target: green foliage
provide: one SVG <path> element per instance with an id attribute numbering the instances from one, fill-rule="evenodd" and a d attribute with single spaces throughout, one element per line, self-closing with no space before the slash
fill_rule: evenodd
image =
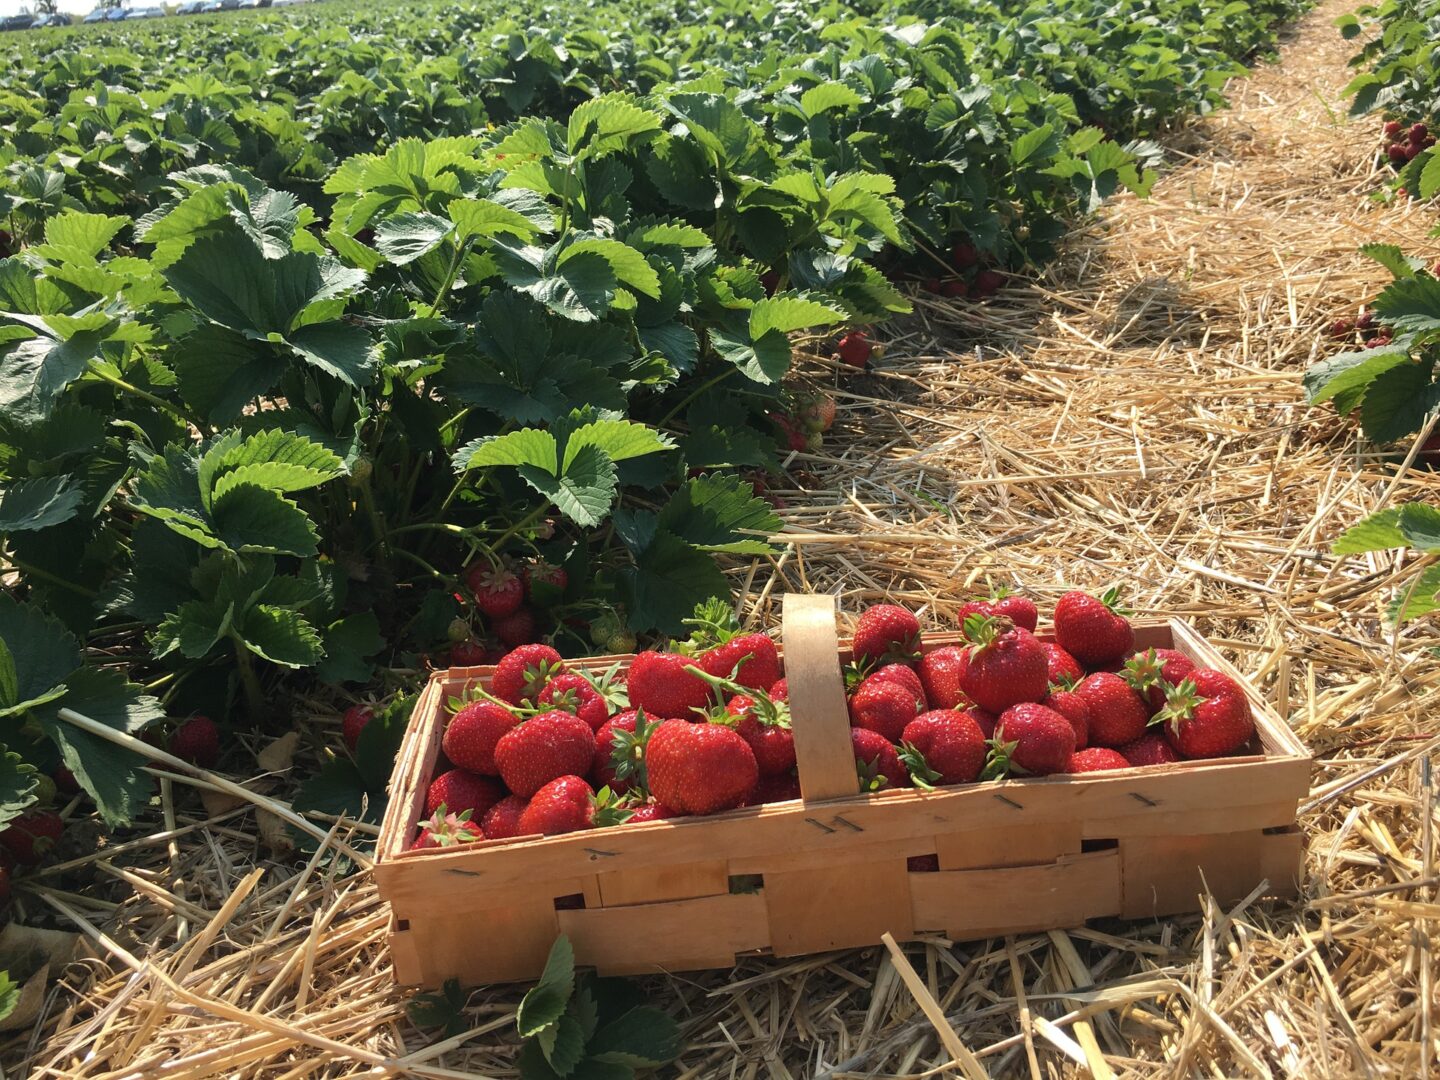
<path id="1" fill-rule="evenodd" d="M 1337 539 L 1332 550 L 1337 554 L 1350 554 L 1409 547 L 1424 556 L 1440 552 L 1440 507 L 1421 503 L 1410 503 L 1373 514 L 1349 529 Z M 1440 563 L 1432 562 L 1413 574 L 1409 583 L 1401 586 L 1388 609 L 1391 621 L 1397 623 L 1440 611 Z"/>

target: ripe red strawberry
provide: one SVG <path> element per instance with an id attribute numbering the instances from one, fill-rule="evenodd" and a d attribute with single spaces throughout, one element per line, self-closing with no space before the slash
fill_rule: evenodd
<path id="1" fill-rule="evenodd" d="M 1150 716 L 1145 704 L 1124 679 L 1110 672 L 1095 672 L 1076 685 L 1075 691 L 1090 708 L 1089 745 L 1117 748 L 1135 740 L 1144 734 Z"/>
<path id="2" fill-rule="evenodd" d="M 779 431 L 781 437 L 780 442 L 787 450 L 799 452 L 805 451 L 810 448 L 810 441 L 808 433 L 801 428 L 792 418 L 784 414 L 776 412 L 771 412 L 766 415 Z"/>
<path id="3" fill-rule="evenodd" d="M 1091 711 L 1084 697 L 1072 691 L 1054 690 L 1040 703 L 1061 714 L 1070 722 L 1075 733 L 1077 750 L 1083 749 L 1088 745 Z"/>
<path id="4" fill-rule="evenodd" d="M 923 289 L 929 293 L 938 294 L 942 293 L 944 284 L 939 277 L 932 276 L 923 279 L 922 284 Z"/>
<path id="5" fill-rule="evenodd" d="M 531 799 L 519 818 L 518 827 L 522 835 L 539 834 L 554 835 L 587 829 L 604 824 L 619 824 L 621 819 L 611 811 L 607 821 L 591 787 L 580 776 L 569 775 L 558 778 L 543 786 Z"/>
<path id="6" fill-rule="evenodd" d="M 968 649 L 952 646 L 947 646 L 930 651 L 923 656 L 919 664 L 919 675 L 928 704 L 935 709 L 956 709 L 968 701 L 961 687 L 961 678 L 967 663 Z"/>
<path id="7" fill-rule="evenodd" d="M 499 776 L 499 770 L 494 758 L 495 747 L 502 737 L 521 722 L 520 717 L 494 702 L 480 700 L 469 703 L 458 710 L 450 720 L 442 738 L 442 748 L 447 758 L 456 765 L 482 775 Z"/>
<path id="8" fill-rule="evenodd" d="M 1354 331 L 1355 327 L 1353 321 L 1346 319 L 1337 319 L 1330 324 L 1329 330 L 1332 336 L 1338 338 L 1345 338 L 1351 335 Z"/>
<path id="9" fill-rule="evenodd" d="M 1064 771 L 1075 751 L 1074 731 L 1067 719 L 1055 711 L 1035 703 L 1019 703 L 1001 713 L 991 744 L 991 756 L 986 768 L 986 775 L 1048 775 Z"/>
<path id="10" fill-rule="evenodd" d="M 644 710 L 649 716 L 664 719 L 693 719 L 696 710 L 703 710 L 711 700 L 710 686 L 702 679 L 686 669 L 695 661 L 681 654 L 646 651 L 636 655 L 628 671 L 627 686 L 631 706 Z"/>
<path id="11" fill-rule="evenodd" d="M 956 619 L 957 623 L 962 629 L 968 620 L 973 616 L 991 617 L 997 614 L 990 599 L 973 599 L 962 604 L 957 613 Z"/>
<path id="12" fill-rule="evenodd" d="M 974 290 L 976 295 L 980 297 L 989 297 L 997 293 L 1005 284 L 1005 274 L 992 269 L 983 269 L 976 274 L 974 280 Z"/>
<path id="13" fill-rule="evenodd" d="M 899 605 L 882 604 L 872 606 L 862 613 L 856 624 L 852 645 L 853 657 L 857 665 L 867 661 L 877 664 L 888 661 L 913 662 L 920 652 L 920 628 L 916 615 Z"/>
<path id="14" fill-rule="evenodd" d="M 747 688 L 766 690 L 780 679 L 780 665 L 775 642 L 763 633 L 742 634 L 699 655 L 697 666 L 711 675 L 723 678 L 730 678 L 738 663 L 739 671 L 734 676 L 734 681 Z"/>
<path id="15" fill-rule="evenodd" d="M 773 775 L 761 775 L 755 791 L 750 800 L 750 805 L 757 805 L 802 799 L 798 778 L 793 770 Z"/>
<path id="16" fill-rule="evenodd" d="M 596 747 L 591 770 L 592 781 L 596 788 L 607 787 L 618 794 L 637 791 L 643 795 L 648 785 L 645 764 L 645 752 L 649 737 L 658 725 L 638 710 L 628 709 L 605 722 L 596 734 Z"/>
<path id="17" fill-rule="evenodd" d="M 1198 668 L 1167 693 L 1165 706 L 1156 717 L 1172 746 L 1185 758 L 1205 758 L 1225 756 L 1245 746 L 1255 733 L 1250 704 L 1240 686 L 1228 676 L 1218 670 Z"/>
<path id="18" fill-rule="evenodd" d="M 365 727 L 374 717 L 374 708 L 367 704 L 357 704 L 347 709 L 342 717 L 342 737 L 344 744 L 351 753 L 355 753 L 361 733 Z"/>
<path id="19" fill-rule="evenodd" d="M 1396 164 L 1402 164 L 1408 160 L 1407 151 L 1407 145 L 1402 143 L 1397 142 L 1390 145 L 1386 148 L 1386 154 L 1391 163 Z"/>
<path id="20" fill-rule="evenodd" d="M 449 667 L 458 668 L 476 667 L 485 665 L 488 661 L 488 655 L 485 648 L 481 643 L 474 641 L 465 641 L 454 644 L 449 650 L 447 663 Z"/>
<path id="21" fill-rule="evenodd" d="M 520 819 L 529 801 L 513 794 L 506 796 L 489 809 L 482 818 L 482 828 L 485 837 L 489 839 L 505 839 L 524 835 L 520 830 Z"/>
<path id="22" fill-rule="evenodd" d="M 966 298 L 969 294 L 969 285 L 962 279 L 954 279 L 946 281 L 942 284 L 941 292 L 944 296 L 952 298 Z"/>
<path id="23" fill-rule="evenodd" d="M 899 683 L 889 680 L 873 681 L 867 680 L 849 698 L 849 714 L 852 727 L 877 732 L 890 742 L 898 742 L 906 725 L 920 713 L 919 704 L 911 690 Z"/>
<path id="24" fill-rule="evenodd" d="M 1017 627 L 1007 618 L 972 616 L 965 624 L 965 634 L 973 643 L 961 681 L 962 690 L 972 702 L 989 711 L 999 713 L 1012 705 L 1023 702 L 1037 702 L 1047 695 L 1048 683 L 1048 659 L 1039 641 L 1027 631 Z"/>
<path id="25" fill-rule="evenodd" d="M 1033 633 L 1038 625 L 1038 609 L 1031 599 L 1017 594 L 1005 593 L 992 599 L 991 606 L 993 614 L 1010 618 L 1015 625 Z"/>
<path id="26" fill-rule="evenodd" d="M 899 684 L 909 691 L 916 701 L 918 710 L 923 712 L 928 708 L 927 697 L 922 681 L 915 669 L 905 664 L 891 663 L 883 666 L 866 677 L 859 685 L 863 687 L 866 683 L 873 681 L 887 681 Z"/>
<path id="27" fill-rule="evenodd" d="M 1403 126 L 1401 122 L 1397 120 L 1389 120 L 1383 126 L 1384 134 L 1392 138 L 1399 136 L 1403 130 Z"/>
<path id="28" fill-rule="evenodd" d="M 175 757 L 204 769 L 213 768 L 218 760 L 220 748 L 220 736 L 218 728 L 209 717 L 201 715 L 194 715 L 183 722 L 171 735 L 168 742 L 168 750 Z"/>
<path id="29" fill-rule="evenodd" d="M 626 820 L 627 824 L 674 818 L 685 816 L 661 803 L 651 801 L 645 804 L 638 809 L 632 812 Z"/>
<path id="30" fill-rule="evenodd" d="M 967 240 L 961 240 L 956 243 L 952 249 L 952 264 L 958 269 L 968 269 L 978 264 L 980 258 L 980 254 L 977 248 Z"/>
<path id="31" fill-rule="evenodd" d="M 894 789 L 909 786 L 910 780 L 909 774 L 899 757 L 896 748 L 889 739 L 875 731 L 863 728 L 851 728 L 852 745 L 857 765 L 857 772 L 862 793 Z"/>
<path id="32" fill-rule="evenodd" d="M 758 781 L 758 768 L 753 751 L 741 735 L 732 728 L 720 724 L 695 723 L 671 719 L 660 724 L 651 736 L 645 753 L 649 787 L 657 801 L 685 814 L 710 814 L 739 806 L 751 795 Z"/>
<path id="33" fill-rule="evenodd" d="M 580 775 L 588 771 L 593 761 L 595 746 L 594 734 L 587 723 L 569 712 L 551 711 L 531 718 L 505 734 L 496 745 L 494 755 L 502 779 L 514 794 L 528 798 L 548 782 L 563 775 Z"/>
<path id="34" fill-rule="evenodd" d="M 765 290 L 767 296 L 773 296 L 780 284 L 780 275 L 778 271 L 774 269 L 770 269 L 760 275 L 760 282 Z"/>
<path id="35" fill-rule="evenodd" d="M 472 817 L 479 818 L 506 794 L 498 782 L 491 778 L 481 776 L 462 768 L 454 768 L 442 773 L 434 779 L 427 790 L 426 803 L 426 813 L 433 816 L 442 805 L 455 813 L 469 811 Z"/>
<path id="36" fill-rule="evenodd" d="M 788 704 L 776 701 L 757 691 L 754 695 L 736 695 L 726 704 L 724 712 L 735 720 L 734 727 L 749 745 L 755 756 L 761 778 L 791 772 L 796 766 L 796 753 Z"/>
<path id="37" fill-rule="evenodd" d="M 67 766 L 59 765 L 51 775 L 59 792 L 68 795 L 79 794 L 82 789 L 74 773 Z"/>
<path id="38" fill-rule="evenodd" d="M 527 563 L 522 568 L 522 579 L 525 596 L 533 603 L 547 604 L 557 598 L 568 586 L 568 573 L 564 568 L 541 560 L 533 564 Z"/>
<path id="39" fill-rule="evenodd" d="M 863 331 L 855 330 L 843 335 L 838 344 L 837 351 L 840 362 L 856 368 L 863 368 L 867 366 L 872 356 L 873 346 Z"/>
<path id="40" fill-rule="evenodd" d="M 512 613 L 492 620 L 491 627 L 496 636 L 506 645 L 513 648 L 528 644 L 536 643 L 538 639 L 537 623 L 534 611 L 528 607 L 521 607 Z"/>
<path id="41" fill-rule="evenodd" d="M 788 680 L 785 678 L 781 678 L 774 683 L 768 690 L 769 697 L 774 701 L 788 701 Z"/>
<path id="42" fill-rule="evenodd" d="M 1057 603 L 1054 614 L 1054 632 L 1058 644 L 1084 665 L 1095 668 L 1118 660 L 1133 650 L 1134 634 L 1131 625 L 1119 610 L 1117 591 L 1111 588 L 1100 599 L 1078 591 L 1067 592 Z"/>
<path id="43" fill-rule="evenodd" d="M 541 692 L 538 699 L 540 704 L 573 713 L 587 722 L 593 731 L 598 731 L 610 714 L 610 704 L 588 679 L 576 672 L 566 672 L 554 677 Z"/>
<path id="44" fill-rule="evenodd" d="M 1371 329 L 1374 325 L 1374 313 L 1367 309 L 1362 309 L 1355 321 L 1356 329 L 1365 330 Z"/>
<path id="45" fill-rule="evenodd" d="M 1173 763 L 1182 760 L 1161 732 L 1151 730 L 1138 739 L 1119 748 L 1120 752 L 1132 766 L 1148 766 Z"/>
<path id="46" fill-rule="evenodd" d="M 435 810 L 431 819 L 422 823 L 420 833 L 409 848 L 413 849 L 443 848 L 457 846 L 485 838 L 482 827 L 471 819 L 469 812 L 449 813 L 443 805 Z"/>
<path id="47" fill-rule="evenodd" d="M 1041 642 L 1047 656 L 1047 679 L 1051 686 L 1072 686 L 1085 677 L 1085 670 L 1073 656 L 1059 645 L 1051 642 Z"/>
<path id="48" fill-rule="evenodd" d="M 929 854 L 927 855 L 911 856 L 907 858 L 907 872 L 939 872 L 939 866 L 938 855 Z"/>
<path id="49" fill-rule="evenodd" d="M 512 704 L 535 700 L 551 678 L 565 670 L 565 665 L 558 652 L 550 646 L 541 644 L 531 644 L 518 646 L 498 661 L 489 689 L 493 695 Z"/>
<path id="50" fill-rule="evenodd" d="M 998 722 L 998 716 L 986 710 L 972 707 L 961 710 L 976 723 L 987 740 L 993 737 L 995 728 Z"/>
<path id="51" fill-rule="evenodd" d="M 979 777 L 987 756 L 986 739 L 974 719 L 965 713 L 951 709 L 925 712 L 907 725 L 903 733 L 901 757 L 916 785 L 927 787 L 975 782 Z"/>
<path id="52" fill-rule="evenodd" d="M 1174 649 L 1152 648 L 1142 652 L 1137 653 L 1126 662 L 1120 673 L 1137 693 L 1146 700 L 1149 711 L 1152 716 L 1165 704 L 1165 689 L 1178 683 L 1195 669 L 1195 663 L 1187 656 Z"/>
<path id="53" fill-rule="evenodd" d="M 55 811 L 40 809 L 30 809 L 12 820 L 0 834 L 0 845 L 11 854 L 16 862 L 25 865 L 37 865 L 60 840 L 65 824 Z"/>
<path id="54" fill-rule="evenodd" d="M 1422 122 L 1418 122 L 1410 128 L 1408 133 L 1409 139 L 1412 143 L 1423 143 L 1428 136 L 1429 132 L 1427 125 Z"/>
<path id="55" fill-rule="evenodd" d="M 465 582 L 473 596 L 476 607 L 488 618 L 495 619 L 509 615 L 518 609 L 523 601 L 525 590 L 520 578 L 509 569 L 492 567 L 483 562 L 475 562 L 465 571 Z"/>
<path id="56" fill-rule="evenodd" d="M 1125 757 L 1114 749 L 1096 747 L 1075 751 L 1063 772 L 1075 774 L 1130 768 L 1131 764 Z"/>

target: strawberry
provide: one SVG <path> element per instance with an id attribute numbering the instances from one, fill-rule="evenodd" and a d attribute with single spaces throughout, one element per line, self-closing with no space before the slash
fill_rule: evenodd
<path id="1" fill-rule="evenodd" d="M 459 814 L 447 812 L 443 805 L 433 811 L 433 817 L 422 825 L 419 835 L 410 846 L 411 850 L 420 849 L 452 847 L 486 838 L 481 826 L 472 820 L 468 811 Z"/>
<path id="2" fill-rule="evenodd" d="M 645 753 L 650 790 L 658 801 L 685 814 L 709 814 L 737 807 L 748 798 L 756 786 L 759 774 L 755 756 L 746 740 L 733 728 L 714 723 L 694 724 L 681 720 L 669 719 L 660 724 L 650 737 Z"/>
<path id="3" fill-rule="evenodd" d="M 1355 326 L 1351 320 L 1345 319 L 1337 319 L 1330 324 L 1329 331 L 1333 337 L 1340 338 L 1346 338 L 1354 332 Z"/>
<path id="4" fill-rule="evenodd" d="M 1057 644 L 1050 642 L 1041 642 L 1047 656 L 1047 680 L 1053 686 L 1072 686 L 1084 678 L 1085 671 L 1078 661 L 1068 652 Z"/>
<path id="5" fill-rule="evenodd" d="M 837 406 L 834 398 L 822 393 L 817 393 L 803 398 L 799 401 L 798 418 L 807 431 L 813 433 L 824 433 L 831 430 L 837 413 Z"/>
<path id="6" fill-rule="evenodd" d="M 1069 721 L 1075 733 L 1077 750 L 1083 749 L 1088 745 L 1091 711 L 1084 697 L 1072 691 L 1058 690 L 1053 690 L 1040 704 L 1059 713 Z"/>
<path id="7" fill-rule="evenodd" d="M 1386 136 L 1393 138 L 1398 137 L 1404 129 L 1402 123 L 1397 120 L 1390 120 L 1383 125 L 1383 131 Z"/>
<path id="8" fill-rule="evenodd" d="M 484 666 L 488 661 L 488 655 L 486 649 L 479 642 L 471 641 L 465 641 L 453 644 L 448 653 L 447 667 L 462 668 Z"/>
<path id="9" fill-rule="evenodd" d="M 348 750 L 353 754 L 356 750 L 361 733 L 369 722 L 374 718 L 374 710 L 369 704 L 357 704 L 346 710 L 342 717 L 342 739 Z"/>
<path id="10" fill-rule="evenodd" d="M 802 452 L 810 449 L 810 441 L 808 433 L 789 416 L 776 412 L 771 412 L 766 415 L 780 432 L 780 442 L 788 451 Z"/>
<path id="11" fill-rule="evenodd" d="M 53 779 L 59 792 L 68 795 L 75 795 L 80 793 L 82 789 L 72 770 L 63 765 L 58 765 L 52 774 Z"/>
<path id="12" fill-rule="evenodd" d="M 449 722 L 442 738 L 442 748 L 447 758 L 456 765 L 475 773 L 490 776 L 499 776 L 499 770 L 494 758 L 495 747 L 502 737 L 521 722 L 521 718 L 502 706 L 488 700 L 479 700 L 466 705 L 457 711 Z"/>
<path id="13" fill-rule="evenodd" d="M 903 607 L 889 604 L 873 605 L 862 613 L 857 622 L 852 641 L 852 654 L 857 664 L 867 661 L 878 664 L 887 661 L 911 662 L 917 658 L 920 650 L 920 627 L 915 615 Z"/>
<path id="14" fill-rule="evenodd" d="M 952 710 L 936 710 L 920 714 L 904 728 L 900 757 L 918 787 L 969 783 L 977 780 L 985 763 L 987 752 L 986 740 L 975 720 L 965 713 Z"/>
<path id="15" fill-rule="evenodd" d="M 1076 774 L 1130 768 L 1131 764 L 1123 755 L 1113 749 L 1096 747 L 1076 751 L 1070 758 L 1062 772 Z"/>
<path id="16" fill-rule="evenodd" d="M 768 695 L 772 701 L 788 701 L 788 680 L 785 678 L 781 678 L 774 683 L 768 690 Z"/>
<path id="17" fill-rule="evenodd" d="M 961 270 L 968 269 L 977 265 L 980 259 L 980 254 L 977 248 L 967 240 L 960 240 L 952 247 L 952 263 L 956 268 Z"/>
<path id="18" fill-rule="evenodd" d="M 711 675 L 732 679 L 741 685 L 752 689 L 765 690 L 780 679 L 780 664 L 775 643 L 763 633 L 751 633 L 737 636 L 701 654 L 697 665 Z"/>
<path id="19" fill-rule="evenodd" d="M 1174 649 L 1152 648 L 1142 652 L 1137 653 L 1126 662 L 1120 673 L 1133 689 L 1145 699 L 1151 716 L 1164 706 L 1166 689 L 1182 680 L 1195 669 L 1195 663 L 1187 656 Z"/>
<path id="20" fill-rule="evenodd" d="M 710 688 L 703 679 L 686 670 L 693 661 L 681 654 L 646 651 L 636 655 L 628 671 L 627 682 L 630 704 L 653 717 L 664 719 L 691 718 L 695 710 L 703 710 L 710 701 Z"/>
<path id="21" fill-rule="evenodd" d="M 201 715 L 194 715 L 183 722 L 171 735 L 168 741 L 168 751 L 177 758 L 203 769 L 213 768 L 218 761 L 220 749 L 220 737 L 218 727 L 209 717 Z"/>
<path id="22" fill-rule="evenodd" d="M 1416 122 L 1409 130 L 1408 135 L 1411 143 L 1423 143 L 1428 136 L 1429 132 L 1427 125 L 1422 122 Z"/>
<path id="23" fill-rule="evenodd" d="M 465 571 L 464 580 L 472 595 L 476 606 L 482 614 L 491 619 L 503 618 L 515 612 L 523 602 L 525 590 L 520 578 L 510 570 L 503 567 L 491 567 L 482 562 L 475 562 Z"/>
<path id="24" fill-rule="evenodd" d="M 1225 756 L 1245 746 L 1254 735 L 1254 725 L 1250 704 L 1240 686 L 1226 674 L 1212 669 L 1198 668 L 1166 693 L 1166 705 L 1155 717 L 1174 749 L 1185 758 L 1205 758 Z"/>
<path id="25" fill-rule="evenodd" d="M 943 292 L 944 284 L 940 278 L 932 276 L 922 280 L 922 288 L 927 292 L 935 294 L 940 294 Z"/>
<path id="26" fill-rule="evenodd" d="M 522 568 L 521 576 L 525 595 L 531 602 L 546 605 L 554 602 L 568 587 L 568 573 L 563 567 L 557 566 L 542 559 L 534 563 L 527 563 Z"/>
<path id="27" fill-rule="evenodd" d="M 1081 697 L 1090 710 L 1089 741 L 1091 745 L 1115 748 L 1135 740 L 1143 734 L 1150 718 L 1145 703 L 1123 678 L 1108 672 L 1095 672 L 1076 685 L 1075 693 Z"/>
<path id="28" fill-rule="evenodd" d="M 1064 771 L 1075 750 L 1074 730 L 1067 719 L 1055 711 L 1035 703 L 1018 703 L 1001 714 L 991 741 L 991 754 L 984 773 L 988 776 L 1024 775 L 1043 776 Z"/>
<path id="29" fill-rule="evenodd" d="M 540 693 L 538 703 L 575 714 L 586 721 L 593 731 L 598 731 L 610 714 L 610 706 L 607 700 L 585 676 L 575 672 L 567 672 L 554 677 Z"/>
<path id="30" fill-rule="evenodd" d="M 950 298 L 966 298 L 969 294 L 969 285 L 962 279 L 954 279 L 943 282 L 941 289 L 941 294 Z"/>
<path id="31" fill-rule="evenodd" d="M 646 821 L 663 820 L 683 816 L 678 812 L 660 803 L 652 801 L 643 805 L 638 809 L 630 813 L 625 823 L 641 823 Z"/>
<path id="32" fill-rule="evenodd" d="M 505 839 L 523 835 L 519 828 L 520 819 L 529 801 L 513 794 L 506 796 L 489 809 L 483 816 L 481 825 L 485 837 L 491 839 Z"/>
<path id="33" fill-rule="evenodd" d="M 980 297 L 990 297 L 997 293 L 1005 284 L 1005 274 L 992 269 L 983 269 L 976 274 L 974 280 L 974 290 L 976 295 Z"/>
<path id="34" fill-rule="evenodd" d="M 1054 632 L 1057 643 L 1082 664 L 1095 668 L 1117 660 L 1131 652 L 1134 644 L 1133 630 L 1119 608 L 1117 590 L 1111 589 L 1099 598 L 1077 591 L 1068 592 L 1057 602 L 1054 614 Z"/>
<path id="35" fill-rule="evenodd" d="M 1135 741 L 1119 747 L 1119 751 L 1133 767 L 1147 766 L 1174 763 L 1181 759 L 1161 732 L 1151 730 Z"/>
<path id="36" fill-rule="evenodd" d="M 778 271 L 774 269 L 770 269 L 760 275 L 760 282 L 765 291 L 767 296 L 773 296 L 780 284 L 780 275 Z"/>
<path id="37" fill-rule="evenodd" d="M 873 730 L 851 727 L 852 746 L 857 765 L 857 771 L 861 792 L 872 792 L 909 786 L 910 781 L 909 774 L 900 759 L 895 746 L 884 736 Z"/>
<path id="38" fill-rule="evenodd" d="M 957 708 L 967 701 L 961 686 L 961 679 L 967 663 L 968 649 L 947 645 L 924 654 L 919 664 L 919 675 L 928 705 L 937 709 L 950 709 Z"/>
<path id="39" fill-rule="evenodd" d="M 961 680 L 962 689 L 970 700 L 988 711 L 999 713 L 1012 705 L 1024 702 L 1037 702 L 1045 696 L 1048 688 L 1048 660 L 1039 640 L 1004 617 L 971 616 L 964 626 L 966 635 L 974 644 Z"/>
<path id="40" fill-rule="evenodd" d="M 478 775 L 462 768 L 454 768 L 440 774 L 434 779 L 427 790 L 426 801 L 426 813 L 433 815 L 442 805 L 457 813 L 469 811 L 473 817 L 479 818 L 506 794 L 496 780 Z"/>
<path id="41" fill-rule="evenodd" d="M 753 805 L 790 801 L 801 799 L 802 795 L 795 771 L 791 770 L 773 775 L 761 775 L 750 801 Z"/>
<path id="42" fill-rule="evenodd" d="M 998 720 L 998 715 L 982 709 L 972 707 L 961 710 L 976 723 L 987 740 L 992 739 Z"/>
<path id="43" fill-rule="evenodd" d="M 491 627 L 497 637 L 506 645 L 512 648 L 537 642 L 538 638 L 535 613 L 530 607 L 521 607 L 512 613 L 503 617 L 495 618 L 491 623 Z"/>
<path id="44" fill-rule="evenodd" d="M 489 688 L 491 694 L 507 702 L 518 705 L 524 701 L 534 701 L 551 678 L 565 670 L 565 665 L 558 652 L 548 645 L 532 644 L 516 647 L 498 661 Z"/>
<path id="45" fill-rule="evenodd" d="M 0 845 L 12 855 L 16 862 L 25 865 L 34 865 L 40 862 L 60 840 L 65 824 L 55 811 L 40 809 L 31 809 L 12 819 L 0 834 Z"/>
<path id="46" fill-rule="evenodd" d="M 1033 633 L 1038 625 L 1038 609 L 1032 600 L 1021 595 L 1002 591 L 990 600 L 991 614 L 1007 617 L 1018 626 Z"/>
<path id="47" fill-rule="evenodd" d="M 837 353 L 841 362 L 852 367 L 864 369 L 868 364 L 873 352 L 873 345 L 862 330 L 854 330 L 843 336 L 837 345 Z"/>
<path id="48" fill-rule="evenodd" d="M 551 711 L 535 716 L 503 735 L 496 745 L 494 755 L 501 777 L 514 794 L 527 799 L 548 782 L 563 775 L 579 775 L 588 771 L 593 761 L 595 746 L 594 734 L 587 723 L 569 712 Z"/>
<path id="49" fill-rule="evenodd" d="M 736 695 L 726 704 L 724 712 L 735 719 L 734 727 L 748 743 L 755 756 L 759 772 L 762 777 L 778 775 L 794 770 L 796 763 L 796 753 L 789 709 L 787 703 L 774 701 L 767 695 L 757 692 L 752 695 Z"/>
<path id="50" fill-rule="evenodd" d="M 907 872 L 938 872 L 940 868 L 937 854 L 927 854 L 927 855 L 911 856 L 907 858 Z"/>
<path id="51" fill-rule="evenodd" d="M 991 617 L 997 614 L 990 599 L 973 599 L 962 604 L 957 613 L 956 619 L 957 623 L 962 629 L 968 620 L 973 616 Z"/>
<path id="52" fill-rule="evenodd" d="M 518 826 L 521 835 L 554 835 L 622 823 L 629 815 L 616 807 L 607 791 L 599 797 L 580 776 L 568 775 L 555 779 L 536 792 L 520 815 Z"/>
<path id="53" fill-rule="evenodd" d="M 1367 330 L 1373 328 L 1375 320 L 1373 312 L 1367 309 L 1362 309 L 1355 321 L 1355 328 L 1362 330 Z"/>
<path id="54" fill-rule="evenodd" d="M 888 680 L 866 680 L 849 698 L 849 714 L 852 728 L 865 729 L 879 733 L 889 742 L 898 742 L 908 722 L 916 718 L 920 711 L 919 704 L 910 689 L 900 683 Z"/>
<path id="55" fill-rule="evenodd" d="M 459 643 L 468 641 L 472 639 L 472 630 L 470 625 L 464 618 L 456 617 L 449 622 L 446 632 L 447 640 L 453 643 Z"/>
<path id="56" fill-rule="evenodd" d="M 659 724 L 648 719 L 642 710 L 628 709 L 607 721 L 596 734 L 596 749 L 592 763 L 591 774 L 597 787 L 608 787 L 619 795 L 637 789 L 643 793 L 648 786 L 645 764 L 645 750 L 650 735 Z"/>
<path id="57" fill-rule="evenodd" d="M 893 663 L 884 665 L 865 678 L 859 685 L 863 687 L 866 683 L 873 681 L 885 681 L 897 683 L 905 688 L 915 698 L 919 712 L 928 709 L 927 698 L 922 681 L 914 668 L 904 664 Z"/>
<path id="58" fill-rule="evenodd" d="M 1391 163 L 1396 164 L 1401 164 L 1409 160 L 1407 153 L 1407 145 L 1398 142 L 1390 145 L 1386 148 L 1386 154 Z"/>

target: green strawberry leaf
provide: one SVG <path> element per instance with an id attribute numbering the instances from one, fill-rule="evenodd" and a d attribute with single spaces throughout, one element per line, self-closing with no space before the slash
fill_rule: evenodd
<path id="1" fill-rule="evenodd" d="M 659 1010 L 643 1006 L 632 1009 L 597 1031 L 589 1047 L 590 1055 L 598 1061 L 640 1068 L 653 1068 L 673 1061 L 680 1052 L 680 1035 L 678 1026 L 673 1019 Z"/>
<path id="2" fill-rule="evenodd" d="M 517 1028 L 522 1038 L 532 1038 L 556 1024 L 564 1014 L 575 988 L 575 972 L 573 948 L 567 936 L 561 935 L 552 946 L 544 969 L 538 982 L 524 996 L 517 1012 Z"/>

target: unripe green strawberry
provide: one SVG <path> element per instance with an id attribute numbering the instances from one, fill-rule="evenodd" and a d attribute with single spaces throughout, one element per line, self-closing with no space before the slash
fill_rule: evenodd
<path id="1" fill-rule="evenodd" d="M 454 643 L 464 642 L 471 639 L 471 629 L 467 621 L 458 617 L 451 620 L 447 627 L 446 635 L 448 640 Z"/>

